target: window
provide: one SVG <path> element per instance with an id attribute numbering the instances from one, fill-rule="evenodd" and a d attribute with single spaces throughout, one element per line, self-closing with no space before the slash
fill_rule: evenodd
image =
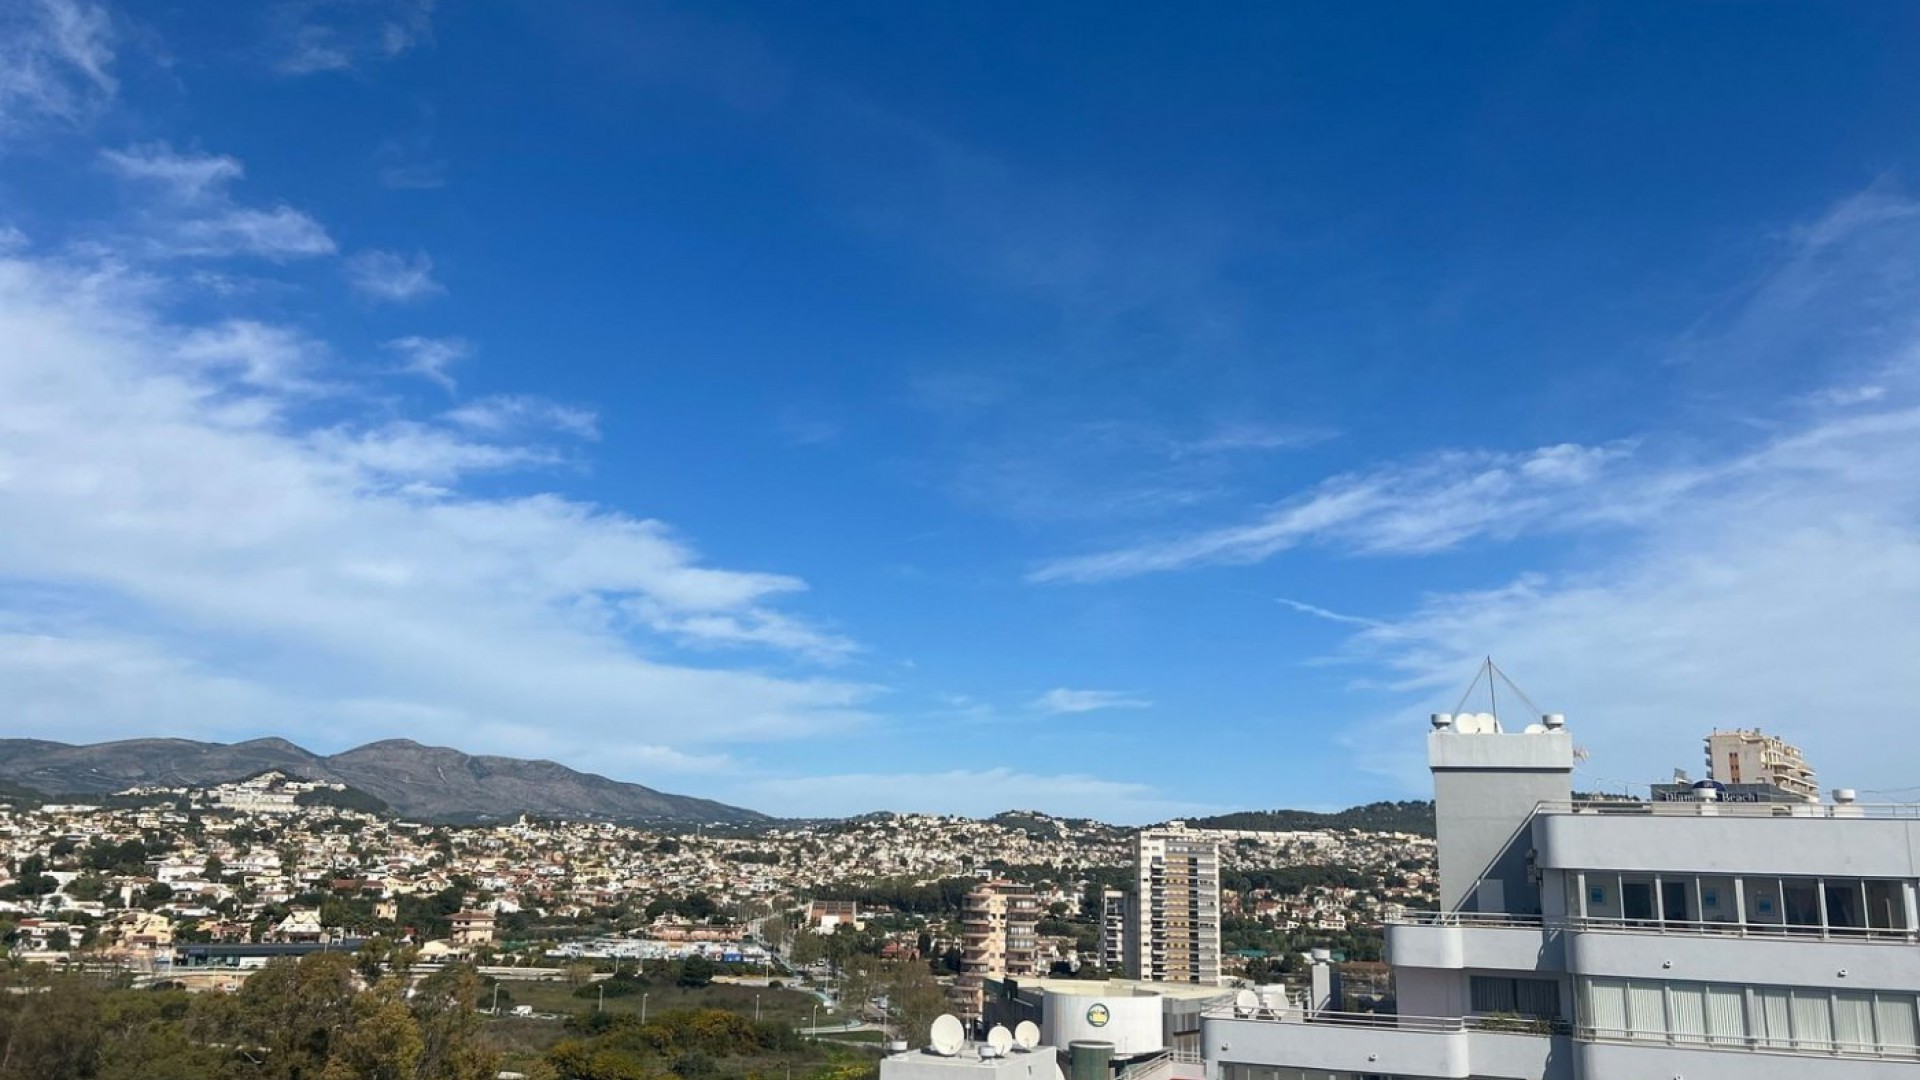
<path id="1" fill-rule="evenodd" d="M 1774 1050 L 1911 1059 L 1920 1056 L 1920 997 L 1908 992 L 1852 991 L 1764 986 L 1751 988 L 1751 1008 L 1746 989 L 1735 984 L 1584 978 L 1579 981 L 1580 1031 L 1583 1037 L 1604 1040 L 1652 1041 L 1678 1044 L 1751 1045 Z"/>
<path id="2" fill-rule="evenodd" d="M 1870 881 L 1865 882 L 1865 896 L 1867 923 L 1869 927 L 1879 929 L 1907 929 L 1906 910 L 1904 892 L 1899 883 L 1891 881 Z"/>
<path id="3" fill-rule="evenodd" d="M 1470 985 L 1473 1013 L 1504 1013 L 1543 1019 L 1558 1019 L 1561 1014 L 1559 1006 L 1558 984 L 1556 980 L 1473 976 Z"/>

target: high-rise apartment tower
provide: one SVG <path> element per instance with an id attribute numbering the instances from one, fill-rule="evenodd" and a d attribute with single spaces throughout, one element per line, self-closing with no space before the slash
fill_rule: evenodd
<path id="1" fill-rule="evenodd" d="M 1127 977 L 1160 981 L 1217 984 L 1221 976 L 1220 891 L 1220 853 L 1217 841 L 1177 822 L 1166 828 L 1143 830 L 1136 838 L 1135 932 L 1129 943 Z"/>

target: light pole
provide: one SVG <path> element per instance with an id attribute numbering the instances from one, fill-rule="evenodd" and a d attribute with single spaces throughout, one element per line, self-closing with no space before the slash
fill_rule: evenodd
<path id="1" fill-rule="evenodd" d="M 761 1019 L 761 995 L 756 993 L 754 997 L 755 1007 L 755 1022 L 759 1023 Z"/>
<path id="2" fill-rule="evenodd" d="M 812 1008 L 812 1025 L 809 1033 L 811 1038 L 817 1039 L 818 1015 L 819 1005 L 816 1001 Z"/>
<path id="3" fill-rule="evenodd" d="M 643 993 L 642 998 L 641 1021 L 643 1026 L 646 1024 L 648 993 Z"/>
<path id="4" fill-rule="evenodd" d="M 598 996 L 596 1012 L 604 1012 L 604 982 L 598 988 Z"/>

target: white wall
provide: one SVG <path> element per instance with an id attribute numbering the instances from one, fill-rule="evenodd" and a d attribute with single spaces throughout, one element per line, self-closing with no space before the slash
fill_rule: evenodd
<path id="1" fill-rule="evenodd" d="M 1157 995 L 1137 996 L 1077 994 L 1049 990 L 1046 994 L 1042 1015 L 1042 1041 L 1047 1045 L 1064 1048 L 1076 1040 L 1098 1040 L 1114 1043 L 1116 1058 L 1159 1052 L 1165 1048 L 1163 1013 L 1165 999 Z M 1104 1010 L 1106 1021 L 1103 1025 L 1094 1023 L 1099 1014 L 1096 1005 Z"/>

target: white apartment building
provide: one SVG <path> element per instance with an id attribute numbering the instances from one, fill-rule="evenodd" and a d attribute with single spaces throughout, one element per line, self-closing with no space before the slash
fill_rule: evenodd
<path id="1" fill-rule="evenodd" d="M 1175 823 L 1167 828 L 1144 830 L 1136 836 L 1134 908 L 1125 974 L 1132 979 L 1217 985 L 1221 977 L 1220 858 L 1218 840 Z"/>
<path id="2" fill-rule="evenodd" d="M 1571 801 L 1572 742 L 1557 715 L 1508 733 L 1490 715 L 1439 715 L 1428 740 L 1436 800 L 1442 900 L 1439 912 L 1409 912 L 1386 930 L 1399 1015 L 1343 1014 L 1326 1001 L 1213 1007 L 1202 1023 L 1210 1080 L 1367 1080 L 1371 1078 L 1521 1078 L 1528 1080 L 1885 1080 L 1920 1076 L 1920 909 L 1920 813 L 1912 806 L 1865 807 L 1840 790 L 1832 803 L 1721 803 L 1707 790 L 1701 802 Z"/>
<path id="3" fill-rule="evenodd" d="M 1802 799 L 1819 802 L 1819 791 L 1814 772 L 1804 759 L 1799 749 L 1776 736 L 1767 735 L 1755 728 L 1711 732 L 1704 741 L 1708 776 L 1715 781 L 1728 785 L 1751 784 L 1769 785 Z"/>
<path id="4" fill-rule="evenodd" d="M 1129 942 L 1134 932 L 1132 928 L 1133 911 L 1127 894 L 1120 890 L 1108 889 L 1102 891 L 1101 900 L 1099 947 L 1100 966 L 1112 977 L 1126 971 Z"/>

